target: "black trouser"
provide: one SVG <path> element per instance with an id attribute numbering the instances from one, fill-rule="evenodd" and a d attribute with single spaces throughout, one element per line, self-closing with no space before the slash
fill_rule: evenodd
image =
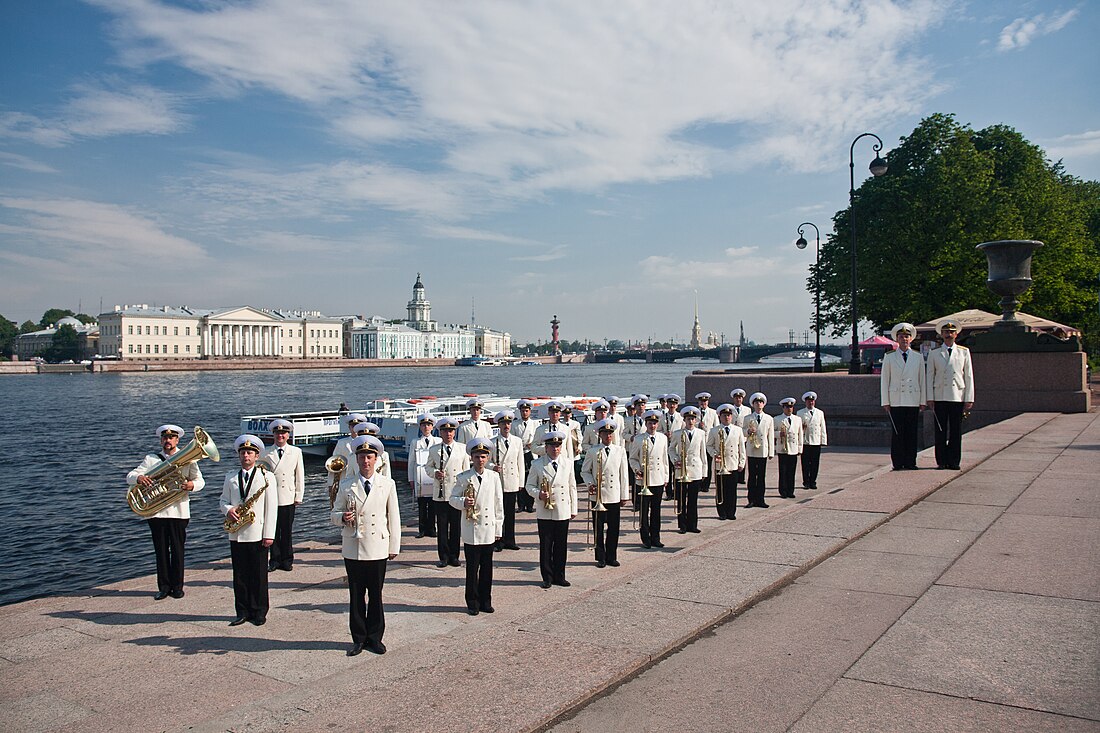
<path id="1" fill-rule="evenodd" d="M 435 500 L 429 496 L 421 496 L 417 497 L 418 513 L 418 533 L 427 536 L 432 537 L 436 536 L 436 519 Z"/>
<path id="2" fill-rule="evenodd" d="M 471 610 L 483 610 L 492 606 L 492 591 L 494 545 L 490 543 L 483 545 L 464 544 L 466 563 L 466 578 L 465 597 L 467 608 Z"/>
<path id="3" fill-rule="evenodd" d="M 962 402 L 934 401 L 934 411 L 936 420 L 935 441 L 935 456 L 937 466 L 958 469 L 961 463 L 961 431 L 964 406 Z"/>
<path id="4" fill-rule="evenodd" d="M 597 562 L 606 562 L 617 561 L 617 552 L 619 533 L 621 508 L 619 503 L 605 503 L 606 511 L 598 511 L 593 513 L 594 528 L 595 558 Z"/>
<path id="5" fill-rule="evenodd" d="M 891 452 L 892 465 L 895 469 L 908 468 L 916 468 L 919 418 L 920 412 L 919 407 L 890 407 L 890 415 L 893 424 L 892 429 Z"/>
<path id="6" fill-rule="evenodd" d="M 735 519 L 737 504 L 737 472 L 726 474 L 716 473 L 716 511 L 719 519 Z"/>
<path id="7" fill-rule="evenodd" d="M 373 560 L 356 560 L 344 558 L 349 590 L 349 626 L 353 642 L 358 644 L 381 643 L 385 628 L 382 594 L 387 565 L 387 559 Z"/>
<path id="8" fill-rule="evenodd" d="M 278 506 L 278 510 L 275 537 L 270 549 L 269 566 L 280 567 L 285 570 L 291 570 L 294 555 L 292 541 L 292 532 L 296 506 L 294 504 Z"/>
<path id="9" fill-rule="evenodd" d="M 747 506 L 753 506 L 764 504 L 765 489 L 767 465 L 767 458 L 747 457 L 747 464 L 748 477 L 747 488 L 748 497 Z"/>
<path id="10" fill-rule="evenodd" d="M 661 513 L 663 495 L 665 488 L 663 484 L 648 487 L 653 496 L 638 495 L 640 537 L 643 545 L 650 546 L 660 541 Z"/>
<path id="11" fill-rule="evenodd" d="M 190 519 L 166 518 L 154 518 L 147 519 L 150 529 L 155 552 L 158 588 L 160 592 L 182 591 L 184 579 L 186 529 Z"/>
<path id="12" fill-rule="evenodd" d="M 518 509 L 525 512 L 528 512 L 534 509 L 534 497 L 524 490 L 521 490 L 518 495 L 517 502 Z M 533 461 L 533 454 L 529 451 L 524 451 L 525 476 L 529 475 L 530 471 L 530 467 Z"/>
<path id="13" fill-rule="evenodd" d="M 713 463 L 713 458 L 708 457 L 704 464 L 704 475 L 699 484 L 699 490 L 702 494 L 708 492 L 711 484 L 711 477 L 713 473 L 712 467 Z"/>
<path id="14" fill-rule="evenodd" d="M 798 460 L 798 454 L 790 454 L 778 453 L 779 495 L 785 498 L 793 498 L 795 495 L 795 484 Z"/>
<path id="15" fill-rule="evenodd" d="M 517 505 L 517 500 L 523 496 L 529 496 L 525 490 L 521 490 L 514 492 L 503 492 L 503 498 L 504 516 L 502 534 L 501 538 L 495 542 L 495 547 L 516 546 L 515 526 Z"/>
<path id="16" fill-rule="evenodd" d="M 802 483 L 805 488 L 812 489 L 817 489 L 817 480 L 819 469 L 821 449 L 821 445 L 804 445 L 802 456 Z"/>
<path id="17" fill-rule="evenodd" d="M 698 496 L 703 479 L 692 481 L 673 481 L 675 494 L 678 530 L 690 531 L 698 528 Z"/>
<path id="18" fill-rule="evenodd" d="M 437 502 L 435 506 L 437 526 L 437 550 L 440 562 L 449 563 L 458 561 L 461 541 L 461 511 L 452 507 L 448 502 Z"/>
<path id="19" fill-rule="evenodd" d="M 267 561 L 268 551 L 260 541 L 250 542 L 230 541 L 236 617 L 252 620 L 266 619 L 269 608 Z"/>
<path id="20" fill-rule="evenodd" d="M 544 582 L 561 582 L 565 580 L 565 570 L 567 555 L 567 548 L 569 520 L 538 519 L 537 523 L 540 545 L 540 571 Z"/>

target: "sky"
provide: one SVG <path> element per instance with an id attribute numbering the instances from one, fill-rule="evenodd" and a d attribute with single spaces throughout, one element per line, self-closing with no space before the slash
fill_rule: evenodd
<path id="1" fill-rule="evenodd" d="M 403 318 L 418 271 L 438 322 L 481 324 L 510 332 L 517 343 L 548 339 L 555 314 L 564 340 L 688 340 L 697 302 L 702 331 L 770 343 L 810 329 L 814 303 L 805 281 L 815 248 L 796 249 L 799 223 L 812 221 L 826 238 L 835 213 L 847 206 L 849 145 L 862 132 L 876 132 L 889 150 L 931 113 L 950 113 L 976 130 L 995 123 L 1013 127 L 1079 178 L 1100 180 L 1099 2 L 891 0 L 597 0 L 552 2 L 373 0 L 26 0 L 0 3 L 0 313 L 19 324 L 55 306 L 94 314 L 119 304 L 184 305 L 201 308 L 243 305 Z M 866 137 L 855 148 L 857 187 L 875 153 Z"/>

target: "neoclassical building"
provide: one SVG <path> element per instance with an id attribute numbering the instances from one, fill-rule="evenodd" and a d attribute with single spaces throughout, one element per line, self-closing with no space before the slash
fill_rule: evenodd
<path id="1" fill-rule="evenodd" d="M 340 358 L 344 356 L 342 322 L 315 311 L 309 312 L 258 309 L 248 306 L 209 310 L 169 306 L 127 305 L 100 315 L 100 354 L 125 359 L 291 358 L 296 359 Z"/>

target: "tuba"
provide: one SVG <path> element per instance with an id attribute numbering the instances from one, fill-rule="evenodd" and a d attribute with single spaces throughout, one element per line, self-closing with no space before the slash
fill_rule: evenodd
<path id="1" fill-rule="evenodd" d="M 339 485 L 347 468 L 347 460 L 340 456 L 333 456 L 326 460 L 325 465 L 326 470 L 335 475 L 329 488 L 330 510 L 334 507 L 336 497 L 339 489 Z"/>
<path id="2" fill-rule="evenodd" d="M 261 465 L 257 464 L 257 468 L 265 478 L 265 484 L 257 491 L 249 495 L 241 504 L 236 507 L 237 519 L 236 521 L 231 520 L 227 514 L 223 522 L 223 527 L 226 532 L 234 533 L 252 524 L 255 520 L 255 514 L 251 509 L 264 493 L 270 481 L 266 475 L 266 471 Z"/>
<path id="3" fill-rule="evenodd" d="M 127 494 L 127 500 L 131 509 L 140 516 L 148 518 L 182 499 L 188 492 L 182 486 L 188 480 L 182 469 L 186 466 L 207 457 L 215 462 L 220 461 L 220 455 L 215 443 L 201 427 L 197 426 L 194 429 L 194 438 L 186 448 L 154 466 L 145 475 L 154 482 L 148 487 L 137 484 L 130 487 Z"/>

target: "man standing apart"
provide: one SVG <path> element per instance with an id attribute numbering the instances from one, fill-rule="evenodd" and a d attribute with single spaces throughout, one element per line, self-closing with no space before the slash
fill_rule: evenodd
<path id="1" fill-rule="evenodd" d="M 884 356 L 880 384 L 881 404 L 889 416 L 892 430 L 891 441 L 891 459 L 894 470 L 917 470 L 918 431 L 920 411 L 924 408 L 926 400 L 926 377 L 922 355 L 910 348 L 917 331 L 911 323 L 901 322 L 892 329 L 891 335 L 900 347 Z"/>
<path id="2" fill-rule="evenodd" d="M 936 425 L 935 434 L 935 457 L 938 469 L 960 470 L 961 462 L 961 429 L 964 412 L 972 408 L 974 400 L 974 387 L 972 363 L 969 349 L 956 343 L 958 328 L 954 322 L 946 321 L 940 328 L 943 345 L 930 353 L 927 362 L 927 375 L 926 394 L 928 407 L 934 411 Z"/>
<path id="3" fill-rule="evenodd" d="M 466 450 L 472 467 L 459 475 L 449 497 L 450 506 L 460 511 L 462 536 L 466 561 L 466 580 L 465 599 L 469 615 L 477 616 L 480 612 L 493 613 L 492 590 L 494 545 L 502 536 L 504 509 L 501 483 L 498 473 L 486 469 L 492 446 L 491 440 L 475 437 L 466 443 Z"/>
<path id="4" fill-rule="evenodd" d="M 185 595 L 183 590 L 186 530 L 190 518 L 189 503 L 190 494 L 201 490 L 206 484 L 196 461 L 182 467 L 185 479 L 181 486 L 186 491 L 180 500 L 166 507 L 147 519 L 150 529 L 156 557 L 158 592 L 154 595 L 155 600 L 162 600 L 170 595 L 174 598 L 181 598 Z M 140 484 L 145 487 L 151 486 L 154 482 L 144 474 L 179 451 L 178 444 L 184 430 L 175 424 L 165 424 L 157 428 L 156 433 L 160 441 L 162 449 L 160 453 L 146 455 L 141 464 L 127 475 L 128 485 Z"/>
<path id="5" fill-rule="evenodd" d="M 278 569 L 286 571 L 292 570 L 294 555 L 292 536 L 296 507 L 302 503 L 304 495 L 304 470 L 302 450 L 289 443 L 292 427 L 288 420 L 276 419 L 269 426 L 274 441 L 273 446 L 265 451 L 264 463 L 274 476 L 277 485 L 278 511 L 274 541 L 270 549 L 268 572 Z"/>
<path id="6" fill-rule="evenodd" d="M 392 479 L 375 471 L 377 460 L 384 452 L 383 444 L 374 436 L 362 435 L 352 442 L 358 466 L 358 472 L 344 483 L 331 513 L 331 522 L 342 529 L 342 549 L 349 590 L 349 625 L 353 643 L 346 656 L 356 656 L 365 648 L 375 654 L 385 654 L 386 648 L 382 641 L 385 625 L 382 594 L 387 562 L 399 554 L 401 529 L 396 487 Z"/>

